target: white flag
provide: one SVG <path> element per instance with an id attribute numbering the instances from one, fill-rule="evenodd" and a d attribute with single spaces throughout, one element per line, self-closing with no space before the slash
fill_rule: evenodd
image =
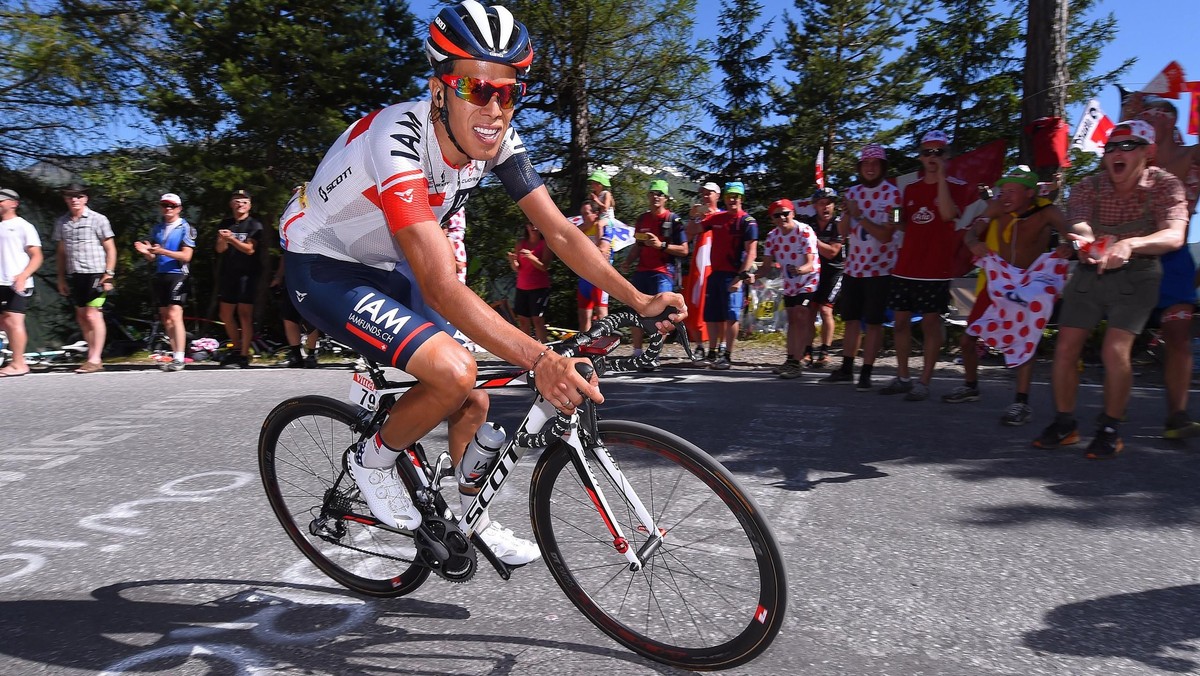
<path id="1" fill-rule="evenodd" d="M 1091 152 L 1103 157 L 1103 147 L 1114 124 L 1101 109 L 1098 100 L 1092 99 L 1086 105 L 1072 140 L 1072 147 L 1077 148 L 1085 152 Z"/>
<path id="2" fill-rule="evenodd" d="M 818 189 L 823 189 L 825 186 L 824 163 L 824 148 L 822 147 L 819 151 L 816 161 L 815 172 L 815 182 Z"/>

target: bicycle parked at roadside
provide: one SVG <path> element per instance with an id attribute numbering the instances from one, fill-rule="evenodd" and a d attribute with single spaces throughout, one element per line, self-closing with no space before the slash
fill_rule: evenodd
<path id="1" fill-rule="evenodd" d="M 540 451 L 528 494 L 532 528 L 551 575 L 575 605 L 598 629 L 634 652 L 662 663 L 689 669 L 727 669 L 743 664 L 765 651 L 779 631 L 786 611 L 787 585 L 782 553 L 762 512 L 729 471 L 697 446 L 663 429 L 636 422 L 598 419 L 596 404 L 588 400 L 567 416 L 537 394 L 517 433 L 503 445 L 482 481 L 482 490 L 463 516 L 453 514 L 441 492 L 441 480 L 454 476 L 448 452 L 441 452 L 431 464 L 420 442 L 405 450 L 396 467 L 424 518 L 415 532 L 387 526 L 371 515 L 347 469 L 347 459 L 360 441 L 376 433 L 405 384 L 389 382 L 379 366 L 371 362 L 366 374 L 353 373 L 350 403 L 322 396 L 300 396 L 280 403 L 265 419 L 258 445 L 261 478 L 272 508 L 291 540 L 317 568 L 345 587 L 370 596 L 394 597 L 412 593 L 433 574 L 454 582 L 466 582 L 476 573 L 480 553 L 505 581 L 515 569 L 499 560 L 474 530 L 518 462 L 530 450 Z M 657 357 L 664 341 L 652 324 L 627 311 L 616 313 L 554 348 L 560 355 L 589 357 L 597 374 L 636 370 Z M 640 325 L 653 337 L 641 358 L 608 356 L 619 344 L 618 329 Z M 531 386 L 532 373 L 513 369 L 481 375 L 477 387 Z"/>

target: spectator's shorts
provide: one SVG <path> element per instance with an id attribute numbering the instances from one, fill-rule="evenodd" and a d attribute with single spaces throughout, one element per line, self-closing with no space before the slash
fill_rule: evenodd
<path id="1" fill-rule="evenodd" d="M 75 307 L 100 307 L 104 304 L 106 296 L 100 281 L 105 275 L 96 273 L 74 273 L 67 276 L 67 284 L 72 302 Z"/>
<path id="2" fill-rule="evenodd" d="M 259 273 L 228 273 L 222 275 L 219 281 L 218 298 L 220 302 L 230 304 L 255 304 L 257 287 L 259 277 Z"/>
<path id="3" fill-rule="evenodd" d="M 548 307 L 550 295 L 549 287 L 526 290 L 517 288 L 514 305 L 514 313 L 519 317 L 543 317 Z"/>
<path id="4" fill-rule="evenodd" d="M 156 307 L 167 307 L 173 305 L 185 305 L 190 289 L 189 276 L 185 273 L 157 273 L 152 280 L 152 296 L 155 301 Z"/>
<path id="5" fill-rule="evenodd" d="M 949 301 L 950 280 L 915 280 L 899 277 L 892 277 L 888 306 L 892 311 L 926 314 L 945 314 Z"/>
<path id="6" fill-rule="evenodd" d="M 578 284 L 577 301 L 578 309 L 589 310 L 600 308 L 608 307 L 609 295 L 598 287 L 593 285 L 585 279 L 580 278 Z"/>
<path id="7" fill-rule="evenodd" d="M 673 279 L 671 275 L 665 273 L 653 271 L 635 271 L 631 278 L 632 285 L 640 292 L 650 295 L 669 292 L 673 291 Z"/>
<path id="8" fill-rule="evenodd" d="M 862 321 L 870 325 L 883 325 L 887 320 L 886 313 L 892 278 L 886 275 L 884 276 L 859 278 L 843 275 L 841 289 L 837 302 L 837 311 L 844 321 Z"/>
<path id="9" fill-rule="evenodd" d="M 1189 248 L 1186 244 L 1179 249 L 1160 256 L 1163 275 L 1160 286 L 1157 308 L 1161 310 L 1179 304 L 1194 305 L 1196 301 L 1196 289 L 1195 284 L 1196 266 Z"/>
<path id="10" fill-rule="evenodd" d="M 1135 334 L 1141 333 L 1158 301 L 1163 270 L 1158 257 L 1150 258 L 1135 258 L 1122 268 L 1097 274 L 1095 265 L 1078 265 L 1063 291 L 1059 322 L 1060 326 L 1091 330 L 1107 317 L 1109 329 L 1116 328 Z"/>
<path id="11" fill-rule="evenodd" d="M 836 268 L 823 266 L 820 271 L 818 286 L 813 295 L 813 302 L 818 305 L 827 305 L 832 306 L 836 301 L 842 288 L 843 270 Z"/>
<path id="12" fill-rule="evenodd" d="M 29 290 L 30 295 L 22 295 L 15 290 L 11 285 L 6 286 L 0 286 L 0 313 L 8 313 L 25 314 L 28 308 L 29 302 L 32 296 L 32 289 Z"/>
<path id="13" fill-rule="evenodd" d="M 737 273 L 712 271 L 706 282 L 706 293 L 703 317 L 705 322 L 726 322 L 739 320 L 744 298 L 744 284 L 735 291 L 730 291 L 729 287 L 737 277 Z"/>
<path id="14" fill-rule="evenodd" d="M 786 295 L 783 296 L 783 304 L 784 308 L 815 306 L 813 302 L 814 294 L 812 293 L 806 293 L 808 294 Z"/>

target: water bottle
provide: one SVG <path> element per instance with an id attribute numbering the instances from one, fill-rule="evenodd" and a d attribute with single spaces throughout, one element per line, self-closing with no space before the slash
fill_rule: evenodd
<path id="1" fill-rule="evenodd" d="M 473 439 L 467 446 L 463 457 L 458 466 L 457 474 L 460 485 L 465 486 L 477 487 L 487 474 L 507 439 L 505 429 L 497 423 L 488 423 L 482 424 Z"/>

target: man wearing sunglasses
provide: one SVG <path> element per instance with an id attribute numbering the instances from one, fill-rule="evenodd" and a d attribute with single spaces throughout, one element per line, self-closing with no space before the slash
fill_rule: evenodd
<path id="1" fill-rule="evenodd" d="M 1079 249 L 1080 262 L 1064 290 L 1059 319 L 1060 327 L 1053 363 L 1053 390 L 1057 417 L 1033 443 L 1038 448 L 1056 448 L 1077 443 L 1080 437 L 1074 413 L 1079 379 L 1077 365 L 1083 345 L 1100 320 L 1108 319 L 1101 350 L 1105 372 L 1103 412 L 1085 457 L 1096 460 L 1114 457 L 1124 448 L 1118 430 L 1130 396 L 1132 380 L 1130 354 L 1134 339 L 1141 333 L 1158 299 L 1162 268 L 1158 257 L 1183 245 L 1188 220 L 1182 182 L 1168 171 L 1150 165 L 1155 156 L 1155 131 L 1142 119 L 1120 122 L 1110 132 L 1099 172 L 1081 180 L 1070 192 L 1067 220 L 1071 238 Z"/>
<path id="2" fill-rule="evenodd" d="M 171 361 L 161 363 L 162 370 L 169 372 L 183 371 L 186 333 L 183 321 L 183 308 L 189 293 L 189 266 L 196 244 L 196 230 L 182 216 L 181 198 L 175 193 L 165 193 L 160 198 L 161 221 L 152 227 L 149 239 L 134 242 L 135 250 L 149 261 L 155 262 L 155 275 L 152 279 L 151 289 L 164 329 L 170 340 L 173 354 Z"/>
<path id="3" fill-rule="evenodd" d="M 434 72 L 429 81 L 430 99 L 388 106 L 354 123 L 334 142 L 309 182 L 298 188 L 279 220 L 289 289 L 301 314 L 312 324 L 371 359 L 404 370 L 420 382 L 400 397 L 382 430 L 351 456 L 350 471 L 374 516 L 388 524 L 412 531 L 426 526 L 396 474 L 395 463 L 403 451 L 444 420 L 448 421 L 449 451 L 456 466 L 488 412 L 488 395 L 477 389 L 475 359 L 453 336 L 459 331 L 499 358 L 533 371 L 540 395 L 567 412 L 586 398 L 603 401 L 595 380 L 585 381 L 575 370 L 577 360 L 565 360 L 505 321 L 456 277 L 451 246 L 439 225 L 460 209 L 485 175 L 492 172 L 556 254 L 569 268 L 643 315 L 654 316 L 673 306 L 681 310 L 657 327 L 666 332 L 686 316 L 682 297 L 674 293 L 643 295 L 622 278 L 584 234 L 563 216 L 536 172 L 511 121 L 534 55 L 527 30 L 507 9 L 467 0 L 441 10 L 430 26 L 425 48 Z M 536 545 L 485 519 L 478 530 L 497 557 L 511 565 L 523 565 L 541 556 Z M 459 482 L 465 508 L 479 489 L 460 471 Z"/>
<path id="4" fill-rule="evenodd" d="M 942 315 L 947 308 L 954 255 L 957 246 L 955 220 L 959 215 L 957 204 L 969 201 L 962 193 L 971 190 L 964 182 L 946 174 L 949 145 L 948 135 L 935 129 L 924 135 L 918 149 L 922 178 L 904 188 L 900 220 L 896 229 L 904 234 L 893 271 L 888 307 L 894 311 L 894 330 L 897 360 L 897 376 L 879 392 L 885 395 L 904 393 L 906 401 L 923 401 L 929 397 L 929 386 L 942 344 Z M 923 366 L 919 380 L 915 383 L 910 379 L 908 364 L 912 340 L 911 320 L 914 315 L 920 313 L 923 339 Z"/>
<path id="5" fill-rule="evenodd" d="M 635 223 L 635 247 L 625 263 L 625 269 L 634 268 L 632 283 L 637 290 L 649 295 L 669 292 L 673 289 L 678 258 L 687 257 L 688 251 L 685 227 L 682 217 L 668 209 L 670 197 L 668 182 L 657 178 L 649 184 L 647 194 L 649 210 L 639 215 Z M 640 356 L 642 352 L 643 332 L 633 327 L 631 334 L 634 356 Z M 649 372 L 658 368 L 655 364 L 642 369 Z"/>

